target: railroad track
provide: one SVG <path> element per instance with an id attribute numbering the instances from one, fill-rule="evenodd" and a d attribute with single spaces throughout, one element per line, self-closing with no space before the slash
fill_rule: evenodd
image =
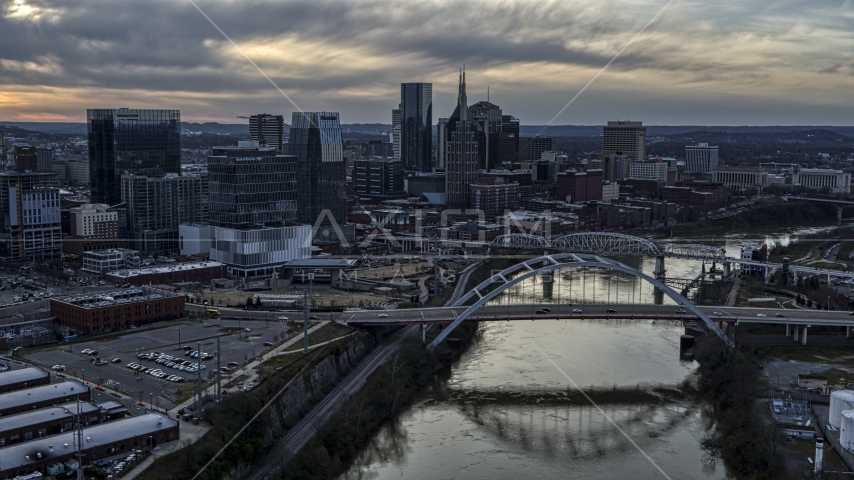
<path id="1" fill-rule="evenodd" d="M 265 456 L 255 470 L 244 478 L 248 480 L 265 480 L 285 463 L 303 447 L 329 419 L 346 399 L 361 388 L 368 376 L 384 363 L 388 356 L 394 352 L 407 337 L 417 331 L 417 326 L 408 326 L 395 333 L 389 342 L 379 347 L 373 352 L 331 392 L 292 428 L 288 432 Z"/>

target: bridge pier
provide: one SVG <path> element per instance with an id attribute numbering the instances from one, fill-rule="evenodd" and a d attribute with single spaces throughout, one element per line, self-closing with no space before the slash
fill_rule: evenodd
<path id="1" fill-rule="evenodd" d="M 848 326 L 846 328 L 846 338 L 851 338 L 851 328 L 852 327 Z"/>
<path id="2" fill-rule="evenodd" d="M 800 326 L 797 326 L 796 324 L 794 331 L 794 340 L 796 343 L 799 339 Z"/>
<path id="3" fill-rule="evenodd" d="M 786 324 L 786 336 L 787 338 L 791 336 L 790 328 L 790 324 Z"/>
<path id="4" fill-rule="evenodd" d="M 656 256 L 655 261 L 654 278 L 660 282 L 664 282 L 666 278 L 665 257 L 663 256 Z M 653 296 L 654 304 L 659 305 L 663 305 L 664 293 L 659 287 L 654 287 L 653 292 Z"/>
<path id="5" fill-rule="evenodd" d="M 550 299 L 552 298 L 553 294 L 554 278 L 552 274 L 547 274 L 545 275 L 541 275 L 542 282 L 543 298 Z"/>
<path id="6" fill-rule="evenodd" d="M 804 347 L 807 343 L 807 335 L 808 327 L 810 326 L 804 326 L 803 329 L 802 345 L 804 345 Z"/>
<path id="7" fill-rule="evenodd" d="M 842 224 L 842 208 L 844 208 L 840 205 L 838 205 L 837 208 L 837 226 L 841 226 Z"/>

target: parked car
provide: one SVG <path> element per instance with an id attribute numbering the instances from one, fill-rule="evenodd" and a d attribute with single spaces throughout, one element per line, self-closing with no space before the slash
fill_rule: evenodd
<path id="1" fill-rule="evenodd" d="M 268 341 L 266 342 L 264 342 L 263 345 L 268 347 L 273 346 L 273 343 Z"/>
<path id="2" fill-rule="evenodd" d="M 66 369 L 65 365 L 55 365 L 51 367 L 51 368 L 56 371 L 63 371 Z"/>
<path id="3" fill-rule="evenodd" d="M 121 359 L 119 358 L 115 358 L 110 362 L 115 363 L 120 363 L 121 361 Z"/>
<path id="4" fill-rule="evenodd" d="M 231 361 L 233 362 L 228 362 L 228 366 L 235 367 L 239 366 L 239 363 L 237 362 Z"/>
<path id="5" fill-rule="evenodd" d="M 248 328 L 243 328 L 242 332 L 243 330 L 243 332 L 247 332 L 247 333 L 251 331 L 251 329 L 247 327 Z"/>
<path id="6" fill-rule="evenodd" d="M 87 348 L 81 351 L 81 354 L 85 354 L 87 355 L 91 354 L 92 350 Z"/>

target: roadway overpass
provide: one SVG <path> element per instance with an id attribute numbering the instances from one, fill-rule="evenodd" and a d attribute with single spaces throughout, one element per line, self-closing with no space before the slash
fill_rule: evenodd
<path id="1" fill-rule="evenodd" d="M 595 304 L 530 304 L 524 305 L 514 304 L 510 305 L 490 305 L 482 307 L 463 321 L 468 322 L 499 321 L 573 320 L 643 320 L 692 321 L 702 322 L 700 318 L 678 305 L 621 304 L 617 305 Z M 702 306 L 697 307 L 714 321 L 723 324 L 757 323 L 786 325 L 786 334 L 806 345 L 808 328 L 815 326 L 833 326 L 846 328 L 846 335 L 850 337 L 854 323 L 854 317 L 847 312 L 833 312 L 813 310 L 743 307 L 721 307 Z M 344 312 L 337 320 L 341 323 L 356 327 L 400 325 L 449 325 L 467 308 L 456 306 L 419 309 Z M 535 312 L 547 307 L 551 312 L 539 314 Z"/>

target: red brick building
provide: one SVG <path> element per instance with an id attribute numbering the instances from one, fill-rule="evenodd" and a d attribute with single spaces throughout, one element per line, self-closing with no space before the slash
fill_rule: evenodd
<path id="1" fill-rule="evenodd" d="M 132 325 L 138 326 L 183 318 L 185 314 L 185 296 L 147 287 L 139 287 L 95 294 L 77 295 L 50 299 L 50 314 L 56 317 L 58 323 L 80 334 L 101 333 L 129 328 Z"/>
<path id="2" fill-rule="evenodd" d="M 593 169 L 586 172 L 565 172 L 557 174 L 557 183 L 556 196 L 557 200 L 564 201 L 568 198 L 570 202 L 577 203 L 602 200 L 603 196 L 603 171 L 599 169 Z"/>
<path id="3" fill-rule="evenodd" d="M 496 216 L 503 215 L 506 210 L 516 210 L 518 207 L 519 192 L 517 183 L 504 183 L 504 179 L 500 177 L 487 177 L 481 179 L 475 184 L 469 185 L 469 208 L 482 211 L 486 219 L 493 220 Z"/>
<path id="4" fill-rule="evenodd" d="M 0 394 L 0 418 L 14 414 L 79 400 L 84 401 L 90 400 L 90 389 L 78 382 L 70 379 L 60 383 L 44 385 Z"/>

